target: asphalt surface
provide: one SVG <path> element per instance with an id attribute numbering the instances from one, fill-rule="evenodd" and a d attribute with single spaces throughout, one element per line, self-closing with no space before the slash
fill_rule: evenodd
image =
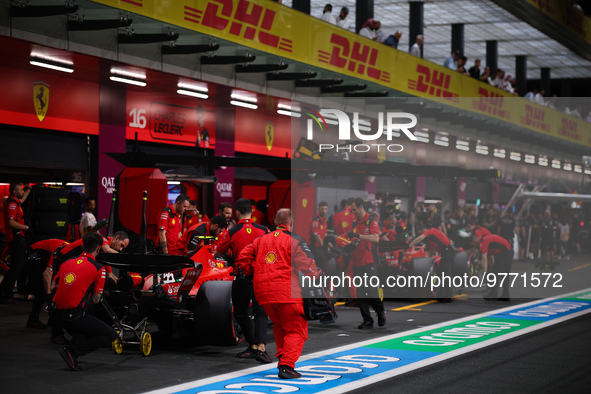
<path id="1" fill-rule="evenodd" d="M 83 372 L 71 372 L 58 354 L 59 345 L 49 344 L 49 330 L 26 329 L 25 324 L 32 303 L 23 301 L 17 305 L 0 305 L 0 391 L 22 393 L 41 391 L 47 393 L 60 393 L 65 390 L 75 393 L 139 393 L 245 369 L 259 364 L 253 360 L 240 360 L 233 356 L 245 348 L 244 344 L 233 347 L 191 346 L 182 342 L 173 342 L 154 332 L 152 354 L 146 358 L 142 356 L 137 345 L 125 345 L 122 355 L 114 355 L 110 348 L 102 348 L 79 359 Z M 501 392 L 588 392 L 591 385 L 591 359 L 587 356 L 591 348 L 591 313 L 540 330 L 481 349 L 374 384 L 369 389 L 376 393 L 409 392 Z M 509 302 L 483 300 L 481 289 L 461 293 L 453 303 L 431 303 L 427 300 L 394 299 L 385 301 L 388 322 L 386 327 L 363 331 L 356 328 L 361 321 L 358 308 L 338 306 L 339 319 L 336 324 L 324 325 L 310 321 L 309 338 L 304 349 L 304 355 L 366 340 L 393 334 L 511 306 L 515 306 L 532 299 L 513 299 Z M 565 262 L 551 272 L 562 272 L 571 285 L 582 290 L 590 287 L 591 256 L 586 254 Z M 268 333 L 268 354 L 274 355 L 275 348 L 271 328 Z M 528 269 L 529 263 L 517 263 L 514 268 L 520 270 L 519 264 Z M 42 322 L 48 318 L 43 311 Z"/>

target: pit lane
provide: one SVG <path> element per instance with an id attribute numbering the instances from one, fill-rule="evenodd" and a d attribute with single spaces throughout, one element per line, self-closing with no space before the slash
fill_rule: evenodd
<path id="1" fill-rule="evenodd" d="M 164 388 L 205 378 L 212 378 L 230 372 L 238 372 L 260 365 L 254 361 L 237 359 L 233 357 L 243 346 L 225 348 L 206 346 L 192 347 L 184 343 L 172 342 L 155 333 L 152 354 L 148 357 L 142 357 L 137 346 L 130 345 L 125 347 L 122 355 L 116 357 L 109 348 L 101 349 L 79 359 L 83 372 L 77 373 L 69 371 L 57 353 L 58 346 L 48 343 L 49 331 L 24 329 L 31 303 L 23 302 L 18 305 L 0 305 L 0 376 L 4 392 L 88 392 L 138 393 Z M 377 392 L 392 392 L 393 387 L 410 392 L 451 391 L 460 387 L 476 390 L 534 391 L 538 389 L 567 389 L 571 392 L 583 391 L 589 387 L 589 366 L 587 354 L 591 344 L 591 334 L 588 329 L 591 319 L 588 314 L 546 328 L 413 371 L 373 384 L 371 390 Z M 339 319 L 336 324 L 325 326 L 311 321 L 308 341 L 304 349 L 304 356 L 314 353 L 391 335 L 509 307 L 518 308 L 519 304 L 532 300 L 513 300 L 508 303 L 460 296 L 451 304 L 431 303 L 427 300 L 386 300 L 388 323 L 386 327 L 365 331 L 356 329 L 361 320 L 358 308 L 338 306 Z M 586 255 L 562 264 L 556 272 L 570 273 L 569 280 L 580 281 L 580 290 L 589 287 L 583 272 L 591 269 L 587 264 L 591 259 Z M 273 355 L 274 347 L 271 329 L 269 329 L 269 353 Z"/>

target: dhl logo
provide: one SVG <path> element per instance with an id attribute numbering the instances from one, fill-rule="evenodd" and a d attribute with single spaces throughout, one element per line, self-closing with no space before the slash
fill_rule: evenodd
<path id="1" fill-rule="evenodd" d="M 525 106 L 526 115 L 521 117 L 521 123 L 524 125 L 548 132 L 550 131 L 550 125 L 544 122 L 545 116 L 546 113 L 544 109 L 539 108 L 535 108 L 530 105 Z"/>
<path id="2" fill-rule="evenodd" d="M 333 32 L 329 43 L 333 44 L 331 53 L 320 50 L 318 52 L 318 58 L 320 62 L 324 63 L 362 75 L 366 75 L 371 78 L 387 83 L 390 83 L 390 73 L 376 68 L 376 64 L 379 50 L 355 41 L 352 42 L 347 38 Z"/>
<path id="3" fill-rule="evenodd" d="M 582 141 L 582 136 L 578 132 L 578 123 L 576 120 L 567 118 L 562 116 L 561 122 L 561 126 L 559 130 L 559 134 L 570 139 L 573 139 L 577 141 Z"/>
<path id="4" fill-rule="evenodd" d="M 480 87 L 478 91 L 480 98 L 473 101 L 473 109 L 478 110 L 478 111 L 502 118 L 507 120 L 511 120 L 511 115 L 509 111 L 503 109 L 504 96 L 484 88 Z"/>
<path id="5" fill-rule="evenodd" d="M 239 0 L 235 8 L 233 0 L 213 0 L 208 2 L 204 12 L 188 6 L 184 6 L 184 20 L 222 31 L 229 31 L 230 34 L 253 41 L 258 40 L 261 44 L 289 52 L 293 52 L 293 42 L 289 40 L 270 33 L 276 13 L 273 10 L 267 9 L 260 5 L 244 0 Z"/>
<path id="6" fill-rule="evenodd" d="M 418 76 L 417 80 L 408 79 L 408 88 L 431 96 L 447 98 L 454 102 L 459 102 L 459 95 L 449 90 L 451 75 L 437 70 L 431 70 L 429 67 L 419 64 L 416 70 L 419 75 Z"/>

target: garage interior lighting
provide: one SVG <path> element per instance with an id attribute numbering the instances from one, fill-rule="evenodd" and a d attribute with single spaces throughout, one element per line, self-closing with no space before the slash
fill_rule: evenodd
<path id="1" fill-rule="evenodd" d="M 481 145 L 477 145 L 476 148 L 475 152 L 479 154 L 486 155 L 489 153 L 488 146 Z"/>
<path id="2" fill-rule="evenodd" d="M 511 152 L 510 155 L 510 159 L 516 161 L 521 161 L 521 154 L 517 152 Z"/>
<path id="3" fill-rule="evenodd" d="M 565 163 L 563 169 L 567 171 L 572 171 L 572 165 L 569 163 Z"/>
<path id="4" fill-rule="evenodd" d="M 58 71 L 69 73 L 73 73 L 74 69 L 73 66 L 73 62 L 70 62 L 44 55 L 38 54 L 33 54 L 30 60 L 30 64 L 36 66 L 42 67 Z"/>
<path id="5" fill-rule="evenodd" d="M 591 170 L 587 169 L 584 171 L 586 173 L 584 174 L 591 175 Z"/>
<path id="6" fill-rule="evenodd" d="M 464 151 L 468 151 L 470 150 L 468 141 L 457 140 L 456 143 L 456 149 Z"/>
<path id="7" fill-rule="evenodd" d="M 180 185 L 181 182 L 179 181 L 167 181 L 167 184 L 172 185 Z"/>
<path id="8" fill-rule="evenodd" d="M 446 136 L 436 135 L 435 137 L 434 144 L 437 145 L 447 147 L 449 146 L 449 138 Z"/>
<path id="9" fill-rule="evenodd" d="M 301 114 L 297 112 L 293 111 L 284 110 L 282 109 L 278 109 L 277 112 L 279 114 L 294 117 L 298 118 L 301 117 Z"/>
<path id="10" fill-rule="evenodd" d="M 556 169 L 560 169 L 561 168 L 561 164 L 559 160 L 553 160 L 552 163 L 552 167 Z"/>
<path id="11" fill-rule="evenodd" d="M 231 100 L 230 103 L 231 104 L 233 105 L 251 109 L 258 109 L 258 105 L 246 102 L 235 100 Z"/>
<path id="12" fill-rule="evenodd" d="M 110 80 L 142 87 L 146 87 L 146 78 L 145 74 L 136 73 L 125 70 L 115 69 L 114 68 L 110 70 L 111 74 Z"/>
<path id="13" fill-rule="evenodd" d="M 504 149 L 494 149 L 493 156 L 500 158 L 504 158 L 506 157 L 506 153 Z"/>
<path id="14" fill-rule="evenodd" d="M 294 106 L 289 105 L 289 104 L 280 103 L 276 106 L 278 107 L 277 113 L 279 114 L 298 118 L 301 117 L 301 108 Z"/>
<path id="15" fill-rule="evenodd" d="M 421 142 L 425 143 L 429 143 L 429 135 L 427 132 L 415 131 L 414 134 L 418 141 Z"/>
<path id="16" fill-rule="evenodd" d="M 534 155 L 530 155 L 526 154 L 525 157 L 524 162 L 530 164 L 535 164 L 535 157 Z"/>
<path id="17" fill-rule="evenodd" d="M 204 99 L 208 99 L 208 89 L 205 87 L 180 82 L 177 85 L 177 93 L 183 95 Z"/>
<path id="18" fill-rule="evenodd" d="M 541 166 L 548 166 L 549 162 L 548 164 L 548 159 L 544 157 L 540 157 L 538 161 L 538 164 Z"/>
<path id="19" fill-rule="evenodd" d="M 574 167 L 574 171 L 578 173 L 582 173 L 582 167 L 579 165 L 575 165 Z"/>

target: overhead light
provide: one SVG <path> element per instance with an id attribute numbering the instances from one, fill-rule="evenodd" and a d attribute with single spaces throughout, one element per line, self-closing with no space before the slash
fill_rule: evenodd
<path id="1" fill-rule="evenodd" d="M 230 104 L 237 106 L 243 107 L 251 109 L 258 109 L 258 105 L 246 102 L 236 100 L 232 100 L 231 99 Z"/>
<path id="2" fill-rule="evenodd" d="M 418 131 L 415 131 L 414 134 L 417 137 L 427 138 L 427 139 L 429 138 L 429 134 L 427 133 L 422 132 Z"/>
<path id="3" fill-rule="evenodd" d="M 584 172 L 586 173 L 584 174 L 591 175 L 591 170 L 590 169 L 586 169 Z"/>
<path id="4" fill-rule="evenodd" d="M 572 171 L 572 165 L 569 163 L 565 163 L 563 169 L 567 171 Z"/>
<path id="5" fill-rule="evenodd" d="M 493 156 L 500 158 L 504 158 L 506 157 L 506 153 L 504 149 L 494 149 Z"/>
<path id="6" fill-rule="evenodd" d="M 145 74 L 138 73 L 125 70 L 118 69 L 112 68 L 110 71 L 112 75 L 110 76 L 110 80 L 129 84 L 137 86 L 146 87 L 146 78 Z"/>
<path id="7" fill-rule="evenodd" d="M 582 173 L 582 167 L 579 165 L 575 165 L 574 167 L 574 171 L 578 173 Z"/>
<path id="8" fill-rule="evenodd" d="M 207 99 L 209 96 L 207 95 L 208 89 L 205 87 L 179 82 L 177 85 L 177 93 L 180 94 L 203 99 Z"/>
<path id="9" fill-rule="evenodd" d="M 30 64 L 36 66 L 42 67 L 54 70 L 68 73 L 72 73 L 74 70 L 73 66 L 73 62 L 64 60 L 49 56 L 41 54 L 35 53 L 31 54 Z"/>
<path id="10" fill-rule="evenodd" d="M 456 149 L 464 151 L 468 151 L 470 150 L 469 143 L 468 141 L 458 140 L 456 142 Z"/>
<path id="11" fill-rule="evenodd" d="M 179 185 L 182 183 L 179 181 L 167 181 L 167 184 L 172 185 Z"/>
<path id="12" fill-rule="evenodd" d="M 299 112 L 291 111 L 280 109 L 278 109 L 277 112 L 279 114 L 294 117 L 298 118 L 302 116 L 301 115 Z"/>
<path id="13" fill-rule="evenodd" d="M 469 146 L 469 142 L 467 141 L 459 140 L 455 142 L 457 143 L 455 144 L 460 145 Z"/>
<path id="14" fill-rule="evenodd" d="M 280 109 L 281 109 L 289 111 L 301 112 L 301 108 L 297 106 L 293 106 L 289 104 L 285 104 L 280 102 L 277 106 L 279 110 Z"/>
<path id="15" fill-rule="evenodd" d="M 548 164 L 548 159 L 544 157 L 540 157 L 538 160 L 538 164 L 541 166 L 548 166 L 549 162 Z"/>
<path id="16" fill-rule="evenodd" d="M 526 154 L 524 160 L 525 163 L 531 164 L 535 164 L 535 157 L 534 155 L 530 155 Z"/>
<path id="17" fill-rule="evenodd" d="M 517 152 L 511 152 L 510 155 L 510 159 L 514 161 L 521 161 L 521 153 Z"/>
<path id="18" fill-rule="evenodd" d="M 442 202 L 442 200 L 438 200 L 432 199 L 434 200 L 424 200 L 423 203 L 426 204 L 438 204 Z"/>
<path id="19" fill-rule="evenodd" d="M 561 164 L 559 160 L 552 160 L 552 167 L 556 169 L 560 169 L 561 168 Z"/>
<path id="20" fill-rule="evenodd" d="M 257 97 L 252 95 L 237 93 L 232 93 L 231 95 L 231 99 L 250 103 L 257 104 Z"/>
<path id="21" fill-rule="evenodd" d="M 435 145 L 444 146 L 442 147 L 447 147 L 449 146 L 449 142 L 438 139 L 435 139 L 434 142 Z"/>

